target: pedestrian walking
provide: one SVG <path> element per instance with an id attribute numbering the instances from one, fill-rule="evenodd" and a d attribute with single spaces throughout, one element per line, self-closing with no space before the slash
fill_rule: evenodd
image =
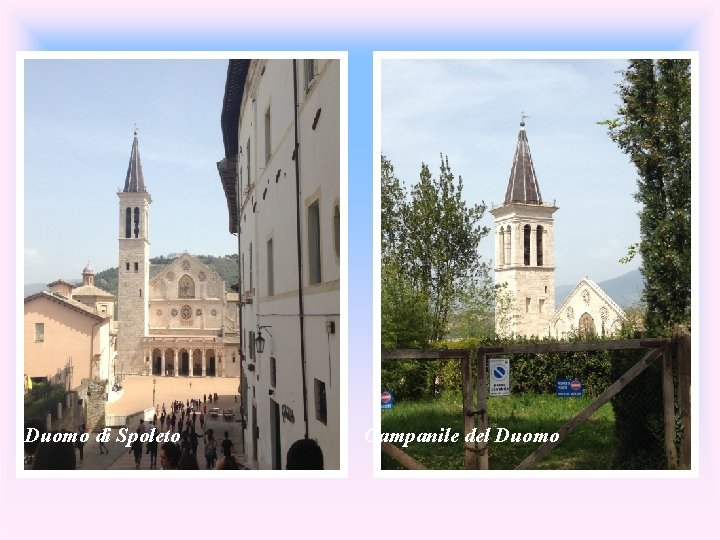
<path id="1" fill-rule="evenodd" d="M 79 451 L 79 458 L 81 463 L 83 462 L 84 452 L 84 447 L 85 443 L 82 439 L 82 437 L 86 432 L 85 428 L 85 424 L 83 424 L 78 427 L 78 436 L 76 442 L 76 446 Z"/>
<path id="2" fill-rule="evenodd" d="M 144 433 L 144 429 L 142 427 L 138 427 L 136 431 L 138 438 L 132 444 L 129 453 L 133 453 L 136 465 L 136 469 L 140 469 L 141 460 L 142 456 L 143 444 L 140 440 L 140 436 Z"/>

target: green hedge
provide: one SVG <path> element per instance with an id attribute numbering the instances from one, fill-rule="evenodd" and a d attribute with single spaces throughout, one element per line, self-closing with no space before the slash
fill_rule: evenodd
<path id="1" fill-rule="evenodd" d="M 593 352 L 530 354 L 510 354 L 502 356 L 510 359 L 511 373 L 511 387 L 513 392 L 554 393 L 557 379 L 566 378 L 579 378 L 583 380 L 585 394 L 592 396 L 597 395 L 613 382 L 612 376 L 614 351 L 591 351 Z M 459 360 L 423 360 L 383 361 L 381 377 L 383 388 L 394 390 L 397 399 L 421 399 L 431 397 L 445 391 L 457 392 L 461 391 L 462 383 Z M 483 346 L 558 342 L 550 339 L 517 339 L 510 340 L 479 340 L 475 339 L 439 342 L 435 348 L 442 349 L 473 349 Z M 474 377 L 476 363 L 472 361 Z M 577 338 L 570 341 L 581 341 Z"/>

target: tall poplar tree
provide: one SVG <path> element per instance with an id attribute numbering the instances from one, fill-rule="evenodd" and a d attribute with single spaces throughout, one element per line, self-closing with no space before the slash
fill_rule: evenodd
<path id="1" fill-rule="evenodd" d="M 642 258 L 641 271 L 645 280 L 644 300 L 646 305 L 645 326 L 650 335 L 668 335 L 675 324 L 690 324 L 691 250 L 691 89 L 689 60 L 631 60 L 619 86 L 619 95 L 622 101 L 618 111 L 620 118 L 604 122 L 608 126 L 610 137 L 630 158 L 638 173 L 636 200 L 643 206 L 639 213 L 641 238 L 638 244 L 630 247 L 628 260 L 638 251 Z M 665 464 L 663 433 L 660 366 L 654 365 L 634 381 L 613 400 L 616 422 L 617 443 L 615 466 L 625 468 L 663 468 Z M 623 361 L 614 363 L 615 375 L 619 375 L 637 359 L 631 356 Z"/>
<path id="2" fill-rule="evenodd" d="M 646 328 L 653 334 L 668 333 L 674 324 L 690 322 L 691 252 L 691 108 L 690 61 L 682 59 L 631 60 L 627 69 L 623 72 L 624 80 L 618 87 L 622 103 L 618 110 L 620 118 L 605 122 L 609 129 L 610 138 L 630 157 L 638 172 L 636 200 L 641 203 L 640 220 L 641 237 L 638 247 L 642 258 L 641 271 L 645 279 L 644 299 L 647 307 Z"/>

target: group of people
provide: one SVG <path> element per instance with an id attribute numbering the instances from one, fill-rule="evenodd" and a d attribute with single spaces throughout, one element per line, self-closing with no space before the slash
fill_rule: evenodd
<path id="1" fill-rule="evenodd" d="M 206 469 L 227 470 L 237 470 L 247 468 L 238 462 L 233 443 L 230 439 L 228 431 L 224 431 L 224 438 L 218 442 L 212 428 L 206 429 L 207 402 L 217 402 L 219 396 L 215 393 L 203 395 L 203 399 L 174 400 L 168 410 L 165 404 L 158 405 L 152 421 L 147 423 L 142 418 L 135 431 L 138 437 L 131 445 L 128 453 L 133 454 L 136 470 L 141 468 L 143 452 L 150 456 L 150 469 L 157 469 L 158 455 L 161 468 L 165 470 L 200 470 L 199 459 L 204 458 Z M 76 469 L 76 449 L 82 464 L 84 457 L 84 443 L 81 439 L 87 427 L 83 424 L 77 428 L 77 440 L 75 444 L 53 443 L 35 445 L 30 448 L 26 443 L 26 454 L 35 460 L 31 466 L 37 469 Z M 318 443 L 311 439 L 299 439 L 288 449 L 286 463 L 286 469 L 323 469 L 323 455 Z M 140 436 L 151 433 L 154 428 L 158 432 L 170 431 L 181 435 L 177 442 L 166 442 L 160 445 L 154 440 L 143 443 Z M 104 442 L 99 442 L 100 453 L 110 453 Z M 203 442 L 202 453 L 197 452 L 201 441 Z M 42 427 L 42 423 L 38 422 L 38 428 Z M 199 419 L 200 429 L 196 426 Z M 54 453 L 49 452 L 54 447 Z"/>

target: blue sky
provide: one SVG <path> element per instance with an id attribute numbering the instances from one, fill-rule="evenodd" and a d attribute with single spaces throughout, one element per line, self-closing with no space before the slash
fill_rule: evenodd
<path id="1" fill-rule="evenodd" d="M 229 234 L 226 202 L 215 164 L 224 157 L 220 120 L 227 65 L 227 60 L 69 60 L 25 59 L 24 114 L 24 195 L 25 283 L 48 283 L 58 278 L 79 279 L 88 260 L 96 272 L 118 265 L 118 190 L 123 188 L 132 142 L 134 124 L 138 125 L 139 146 L 146 186 L 152 197 L 150 228 L 152 257 L 185 250 L 194 254 L 226 255 L 237 252 L 237 238 Z"/>
<path id="2" fill-rule="evenodd" d="M 609 139 L 606 128 L 596 122 L 617 116 L 619 71 L 626 66 L 625 60 L 458 60 L 436 59 L 414 60 L 384 59 L 382 63 L 381 88 L 381 150 L 394 164 L 395 172 L 407 187 L 417 182 L 422 162 L 427 163 L 435 178 L 439 173 L 440 153 L 447 156 L 454 175 L 463 177 L 465 201 L 501 204 L 503 200 L 517 140 L 521 111 L 526 113 L 526 131 L 544 202 L 555 201 L 559 209 L 555 214 L 556 285 L 573 285 L 585 275 L 598 282 L 620 275 L 638 267 L 638 259 L 625 266 L 617 261 L 627 253 L 627 246 L 639 240 L 638 206 L 633 197 L 636 187 L 636 174 L 626 155 Z M 489 236 L 481 243 L 480 254 L 486 262 L 494 257 L 493 238 Z M 492 215 L 487 211 L 483 223 L 492 228 Z"/>

